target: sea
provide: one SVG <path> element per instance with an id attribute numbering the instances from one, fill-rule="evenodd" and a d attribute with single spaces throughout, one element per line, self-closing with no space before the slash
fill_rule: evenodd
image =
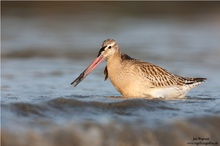
<path id="1" fill-rule="evenodd" d="M 220 2 L 214 2 L 94 2 L 19 2 L 3 1 L 1 5 L 1 128 L 1 146 L 106 146 L 191 146 L 196 145 L 215 146 L 220 145 L 220 27 Z M 124 98 L 114 87 L 109 80 L 105 81 L 103 72 L 106 64 L 105 60 L 76 87 L 69 85 L 96 57 L 103 41 L 109 38 L 114 39 L 118 42 L 121 52 L 138 59 L 156 64 L 176 74 L 186 77 L 205 77 L 207 81 L 193 89 L 182 99 L 169 100 L 163 99 L 129 98 Z"/>

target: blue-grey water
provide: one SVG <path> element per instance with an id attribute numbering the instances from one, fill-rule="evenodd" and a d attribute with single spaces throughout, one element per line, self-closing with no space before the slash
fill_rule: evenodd
<path id="1" fill-rule="evenodd" d="M 10 146 L 43 145 L 51 146 L 60 145 L 66 146 L 70 145 L 85 146 L 89 145 L 100 146 L 114 146 L 177 145 L 181 146 L 196 145 L 202 141 L 204 145 L 218 145 L 220 141 L 219 131 L 220 127 L 220 81 L 219 77 L 220 69 L 220 30 L 219 3 L 211 4 L 209 9 L 202 5 L 195 10 L 189 5 L 183 5 L 172 3 L 166 3 L 165 8 L 160 11 L 157 7 L 163 7 L 159 4 L 146 3 L 110 3 L 86 2 L 54 3 L 46 2 L 36 3 L 2 2 L 1 55 L 1 131 L 2 145 Z M 207 77 L 207 81 L 189 92 L 185 99 L 178 100 L 144 99 L 125 99 L 114 89 L 109 80 L 105 81 L 103 71 L 106 63 L 104 62 L 88 76 L 75 88 L 69 84 L 96 58 L 102 41 L 108 38 L 113 38 L 118 42 L 122 52 L 136 58 L 156 64 L 176 74 L 189 77 Z M 176 6 L 181 10 L 173 9 L 173 13 L 167 10 Z M 190 15 L 185 11 L 185 7 L 192 11 Z M 200 138 L 206 138 L 203 142 Z M 150 11 L 146 10 L 151 7 Z"/>

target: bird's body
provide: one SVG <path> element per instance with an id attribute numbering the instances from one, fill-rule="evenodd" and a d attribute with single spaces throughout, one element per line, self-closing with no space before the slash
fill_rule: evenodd
<path id="1" fill-rule="evenodd" d="M 146 62 L 141 61 L 136 59 L 134 59 L 125 54 L 121 54 L 120 50 L 117 43 L 113 39 L 109 39 L 104 41 L 98 55 L 97 59 L 72 83 L 75 86 L 95 68 L 104 58 L 108 61 L 104 71 L 105 77 L 105 81 L 108 77 L 114 86 L 124 97 L 141 98 L 143 97 L 148 98 L 163 98 L 170 99 L 179 98 L 183 98 L 189 90 L 205 81 L 205 78 L 189 78 L 183 77 L 173 74 L 162 68 L 156 65 Z"/>
<path id="2" fill-rule="evenodd" d="M 108 77 L 117 90 L 125 97 L 137 97 L 158 98 L 179 98 L 184 97 L 189 90 L 203 82 L 204 78 L 186 78 L 175 75 L 160 67 L 150 63 L 138 60 L 128 57 L 124 57 L 125 54 L 121 56 L 121 57 L 117 55 L 112 58 L 107 60 L 107 65 L 104 72 L 106 76 L 105 79 Z"/>

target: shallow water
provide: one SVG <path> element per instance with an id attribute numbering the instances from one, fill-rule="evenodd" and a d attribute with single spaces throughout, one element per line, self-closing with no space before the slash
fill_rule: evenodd
<path id="1" fill-rule="evenodd" d="M 9 12 L 10 8 L 16 8 L 7 6 L 3 8 L 2 26 L 1 99 L 1 136 L 3 145 L 54 145 L 112 145 L 133 145 L 137 146 L 148 145 L 189 145 L 193 138 L 198 138 L 193 142 L 200 142 L 199 138 L 209 138 L 206 142 L 220 143 L 219 130 L 220 124 L 220 81 L 219 77 L 220 67 L 220 29 L 218 13 L 214 11 L 203 15 L 193 14 L 193 21 L 187 21 L 185 15 L 147 16 L 135 16 L 128 14 L 115 15 L 120 10 L 116 8 L 117 12 L 111 13 L 112 7 L 108 7 L 110 11 L 104 12 L 100 3 L 97 7 L 102 13 L 81 7 L 84 13 L 76 12 L 68 7 L 68 13 L 62 9 L 51 9 L 52 13 L 38 13 L 45 9 L 40 6 L 25 10 L 29 15 L 23 16 L 18 6 L 17 11 Z M 207 77 L 207 81 L 189 92 L 185 99 L 178 100 L 144 99 L 124 99 L 114 88 L 108 80 L 104 81 L 103 71 L 105 66 L 105 61 L 75 88 L 69 85 L 90 63 L 96 56 L 102 41 L 110 37 L 116 39 L 119 43 L 122 51 L 133 57 L 159 65 L 176 74 L 192 77 Z M 117 20 L 117 25 L 112 25 L 111 20 Z M 131 9 L 131 5 L 125 5 Z"/>

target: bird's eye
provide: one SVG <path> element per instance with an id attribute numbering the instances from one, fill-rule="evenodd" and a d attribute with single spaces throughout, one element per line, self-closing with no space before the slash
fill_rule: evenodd
<path id="1" fill-rule="evenodd" d="M 108 49 L 111 49 L 112 46 L 108 46 Z"/>

